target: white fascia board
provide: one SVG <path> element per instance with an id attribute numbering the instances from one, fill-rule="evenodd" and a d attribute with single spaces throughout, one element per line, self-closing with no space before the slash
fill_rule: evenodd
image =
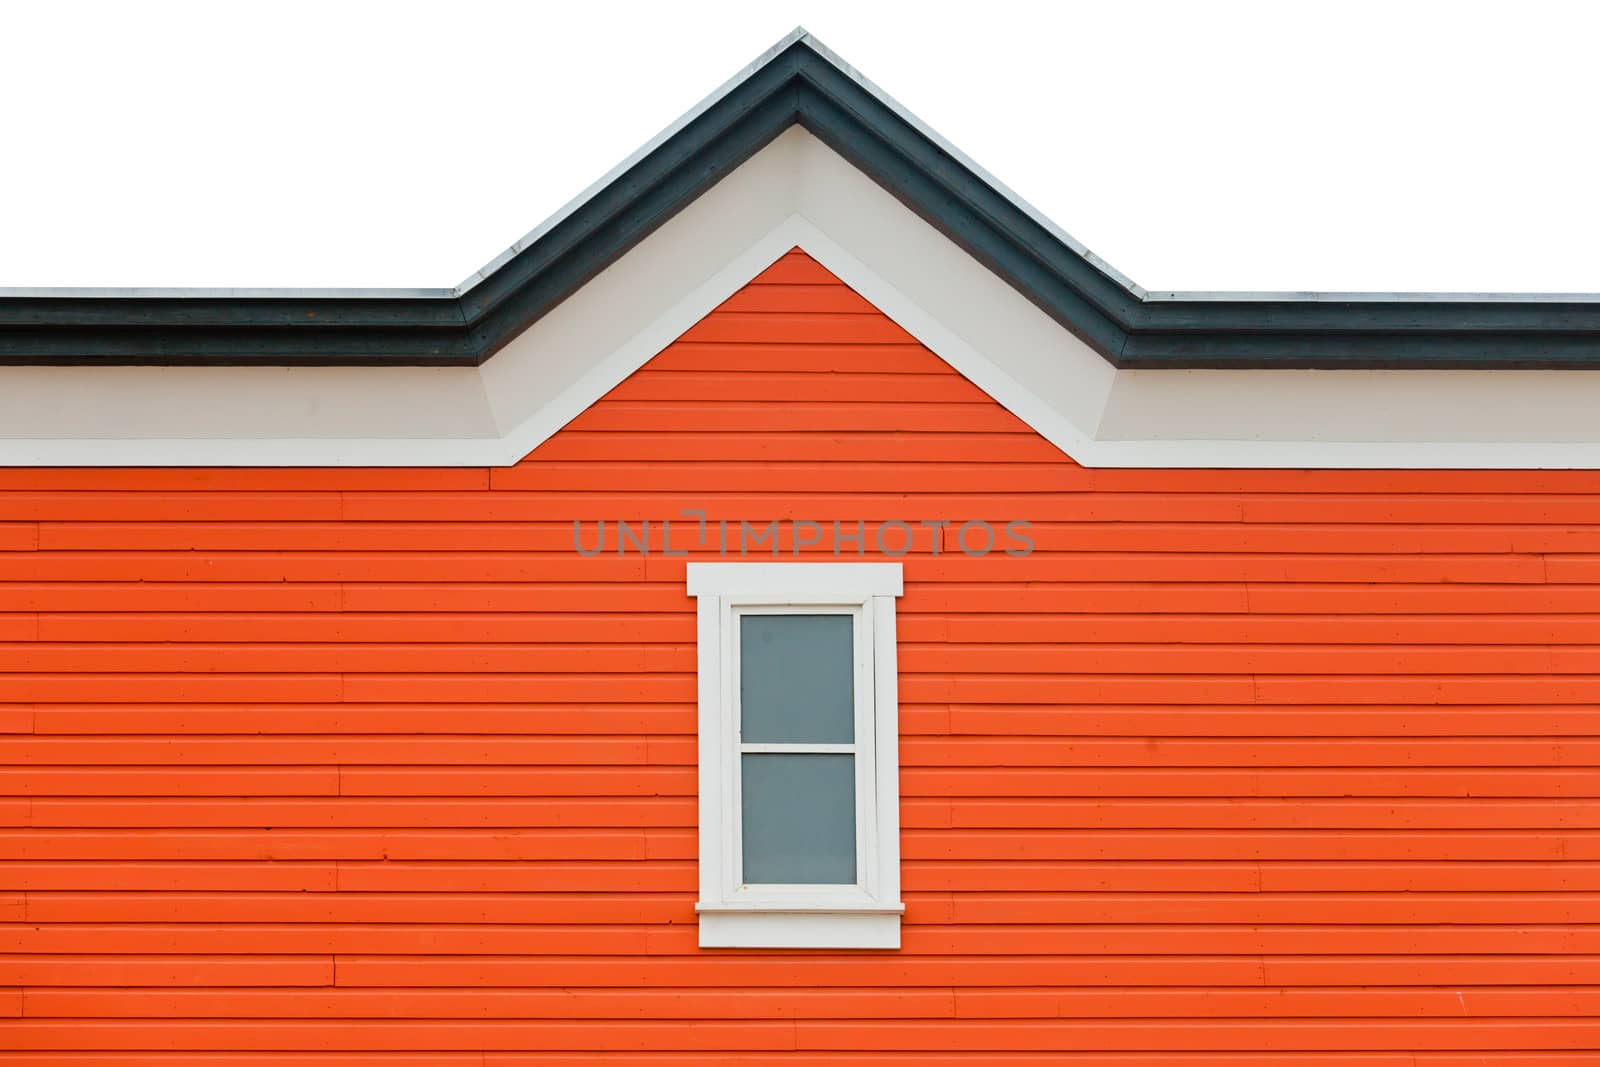
<path id="1" fill-rule="evenodd" d="M 789 129 L 478 368 L 336 367 L 0 367 L 0 466 L 509 466 L 519 461 L 792 247 L 806 251 L 985 392 L 1080 464 L 1091 467 L 1261 468 L 1600 468 L 1600 374 L 1553 371 L 1118 370 L 826 146 L 798 127 Z"/>

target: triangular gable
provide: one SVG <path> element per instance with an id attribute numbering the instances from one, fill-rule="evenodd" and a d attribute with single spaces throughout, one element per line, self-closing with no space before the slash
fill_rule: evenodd
<path id="1" fill-rule="evenodd" d="M 508 488 L 559 488 L 610 491 L 624 485 L 692 494 L 697 491 L 827 491 L 833 483 L 812 471 L 845 471 L 830 464 L 913 463 L 1041 464 L 1072 467 L 1055 448 L 811 256 L 797 247 L 786 253 L 525 457 L 516 468 L 495 473 L 495 485 Z M 751 468 L 735 483 L 698 482 L 686 472 L 683 482 L 624 477 L 626 464 L 756 462 L 779 466 Z M 618 482 L 594 481 L 567 467 L 578 460 L 601 464 Z M 896 493 L 912 486 L 891 476 L 865 485 L 871 491 Z M 980 475 L 958 483 L 960 492 L 1004 489 Z M 798 470 L 801 482 L 784 482 Z"/>

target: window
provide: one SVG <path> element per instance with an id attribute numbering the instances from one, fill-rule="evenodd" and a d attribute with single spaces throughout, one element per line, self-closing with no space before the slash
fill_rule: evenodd
<path id="1" fill-rule="evenodd" d="M 700 946 L 710 947 L 898 948 L 900 936 L 897 711 L 895 599 L 903 589 L 899 563 L 689 563 L 688 592 L 698 598 L 700 853 Z"/>

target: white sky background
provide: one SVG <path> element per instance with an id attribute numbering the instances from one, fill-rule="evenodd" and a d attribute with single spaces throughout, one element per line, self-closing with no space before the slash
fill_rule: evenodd
<path id="1" fill-rule="evenodd" d="M 1108 262 L 1151 290 L 1600 291 L 1600 4 L 1245 3 L 789 2 L 347 3 L 109 4 L 0 0 L 0 286 L 455 286 L 799 24 Z"/>

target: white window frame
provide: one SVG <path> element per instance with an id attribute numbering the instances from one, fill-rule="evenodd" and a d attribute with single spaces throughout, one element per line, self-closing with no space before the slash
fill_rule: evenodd
<path id="1" fill-rule="evenodd" d="M 699 802 L 699 941 L 700 947 L 899 948 L 901 917 L 899 854 L 898 719 L 895 600 L 904 590 L 900 563 L 687 563 L 688 591 L 698 602 Z M 740 754 L 759 751 L 852 752 L 856 755 L 857 882 L 852 885 L 750 885 L 741 883 Z M 849 614 L 855 621 L 856 742 L 849 746 L 742 744 L 739 734 L 737 620 L 744 613 L 804 613 Z"/>

